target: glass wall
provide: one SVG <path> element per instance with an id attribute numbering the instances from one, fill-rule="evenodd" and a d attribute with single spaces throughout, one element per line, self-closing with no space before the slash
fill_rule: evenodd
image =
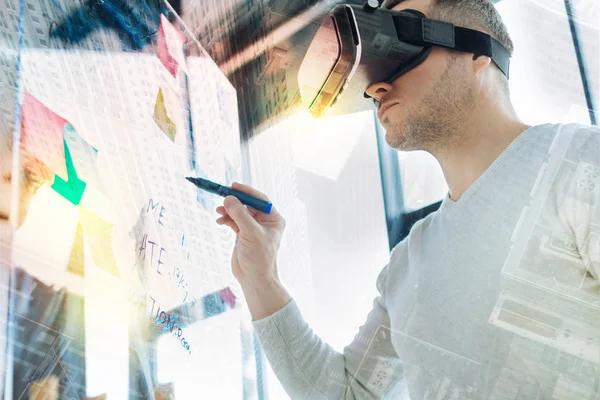
<path id="1" fill-rule="evenodd" d="M 352 340 L 370 309 L 376 293 L 375 283 L 377 275 L 389 260 L 389 255 L 376 139 L 375 114 L 371 111 L 345 116 L 316 120 L 303 112 L 274 124 L 249 142 L 253 186 L 268 194 L 288 222 L 278 260 L 281 280 L 290 291 L 313 330 L 338 353 Z M 289 399 L 269 367 L 267 373 L 267 391 L 270 399 Z"/>
<path id="2" fill-rule="evenodd" d="M 196 399 L 289 399 L 258 346 L 242 291 L 231 273 L 231 251 L 236 236 L 213 222 L 222 199 L 199 190 L 184 178 L 188 176 L 208 178 L 226 185 L 242 180 L 268 195 L 288 223 L 278 258 L 280 277 L 314 331 L 338 353 L 352 341 L 372 307 L 377 276 L 391 258 L 382 185 L 381 128 L 373 111 L 316 120 L 303 113 L 280 112 L 297 101 L 296 64 L 310 36 L 310 26 L 280 29 L 281 41 L 265 36 L 313 1 L 184 1 L 183 21 L 173 8 L 177 1 L 71 0 L 0 0 L 0 391 L 6 399 Z M 591 123 L 590 108 L 600 102 L 600 7 L 597 0 L 503 0 L 495 2 L 515 42 L 510 81 L 511 98 L 520 117 L 527 123 L 564 122 Z M 425 152 L 399 152 L 397 162 L 402 190 L 402 212 L 408 213 L 439 201 L 449 190 L 437 160 Z M 516 346 L 525 342 L 510 317 L 533 310 L 510 293 L 502 293 L 493 314 L 494 323 L 515 330 Z M 570 254 L 573 244 L 547 234 L 537 244 L 548 254 Z M 213 60 L 226 64 L 239 54 L 249 60 L 228 75 Z M 471 378 L 479 364 L 457 356 L 460 373 Z M 576 360 L 546 349 L 543 361 L 559 365 Z M 394 332 L 398 346 L 422 345 L 419 340 Z M 456 355 L 431 346 L 430 350 L 450 358 Z M 545 257 L 532 257 L 531 265 L 545 262 Z M 527 267 L 511 272 L 522 279 Z"/>
<path id="3" fill-rule="evenodd" d="M 217 198 L 197 188 L 184 177 L 207 177 L 226 184 L 243 177 L 236 91 L 166 2 L 0 0 L 0 42 L 2 206 L 0 213 L 1 234 L 1 382 L 5 399 L 77 399 L 256 398 L 256 367 L 247 307 L 240 306 L 241 292 L 231 273 L 231 248 L 236 237 L 226 228 L 215 224 Z"/>

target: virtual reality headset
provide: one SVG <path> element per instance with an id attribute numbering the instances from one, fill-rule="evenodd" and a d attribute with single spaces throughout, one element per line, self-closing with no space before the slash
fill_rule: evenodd
<path id="1" fill-rule="evenodd" d="M 426 18 L 424 14 L 415 10 L 395 11 L 366 6 L 342 4 L 335 7 L 323 21 L 308 49 L 298 73 L 298 81 L 302 102 L 314 117 L 352 113 L 373 108 L 373 100 L 365 92 L 370 85 L 379 82 L 391 82 L 420 64 L 425 60 L 434 46 L 490 57 L 508 79 L 510 57 L 508 51 L 497 41 L 489 35 L 479 31 L 456 26 L 447 22 Z"/>

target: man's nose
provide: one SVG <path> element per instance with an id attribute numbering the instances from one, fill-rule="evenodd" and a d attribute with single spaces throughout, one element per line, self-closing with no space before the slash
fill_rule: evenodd
<path id="1" fill-rule="evenodd" d="M 379 102 L 380 102 L 383 97 L 389 93 L 392 89 L 392 85 L 388 83 L 384 82 L 378 82 L 369 86 L 366 90 L 366 94 L 373 98 Z"/>

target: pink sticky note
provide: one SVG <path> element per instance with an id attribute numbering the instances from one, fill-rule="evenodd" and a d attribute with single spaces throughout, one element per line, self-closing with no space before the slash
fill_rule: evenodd
<path id="1" fill-rule="evenodd" d="M 185 38 L 168 20 L 162 13 L 159 20 L 161 20 L 158 35 L 157 42 L 156 55 L 171 74 L 175 78 L 178 66 L 186 72 L 185 57 L 183 50 L 183 45 Z"/>
<path id="2" fill-rule="evenodd" d="M 21 142 L 22 150 L 29 156 L 40 162 L 64 180 L 68 179 L 66 167 L 63 137 L 64 126 L 68 122 L 48 108 L 33 96 L 29 92 L 25 91 L 21 111 Z"/>
<path id="3" fill-rule="evenodd" d="M 220 289 L 219 293 L 224 302 L 231 308 L 235 307 L 236 298 L 235 296 L 229 287 L 226 288 L 221 290 Z"/>

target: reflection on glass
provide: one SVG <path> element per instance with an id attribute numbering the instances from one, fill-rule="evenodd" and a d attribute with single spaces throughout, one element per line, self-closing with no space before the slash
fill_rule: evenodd
<path id="1" fill-rule="evenodd" d="M 323 103 L 329 103 L 327 96 L 331 96 L 332 92 L 324 89 L 324 85 L 328 79 L 340 57 L 341 53 L 341 44 L 332 17 L 325 18 L 314 39 L 307 51 L 302 65 L 298 73 L 298 85 L 303 102 L 306 109 L 310 108 L 315 100 L 319 95 L 324 96 Z M 325 93 L 321 93 L 322 89 Z"/>
<path id="2" fill-rule="evenodd" d="M 206 175 L 218 182 L 229 182 L 242 174 L 235 90 L 166 3 L 113 1 L 76 3 L 66 10 L 56 3 L 29 2 L 20 16 L 18 2 L 8 1 L 6 12 L 14 20 L 35 21 L 35 30 L 25 29 L 20 55 L 0 64 L 1 82 L 19 69 L 15 86 L 18 113 L 2 101 L 1 162 L 2 167 L 0 312 L 2 350 L 0 365 L 7 373 L 1 389 L 7 399 L 45 398 L 176 399 L 214 398 L 219 393 L 228 398 L 247 398 L 256 392 L 252 352 L 247 350 L 249 317 L 240 311 L 240 291 L 230 272 L 230 248 L 235 237 L 214 223 L 215 209 L 183 176 Z M 7 40 L 19 38 L 17 29 L 5 31 Z"/>

